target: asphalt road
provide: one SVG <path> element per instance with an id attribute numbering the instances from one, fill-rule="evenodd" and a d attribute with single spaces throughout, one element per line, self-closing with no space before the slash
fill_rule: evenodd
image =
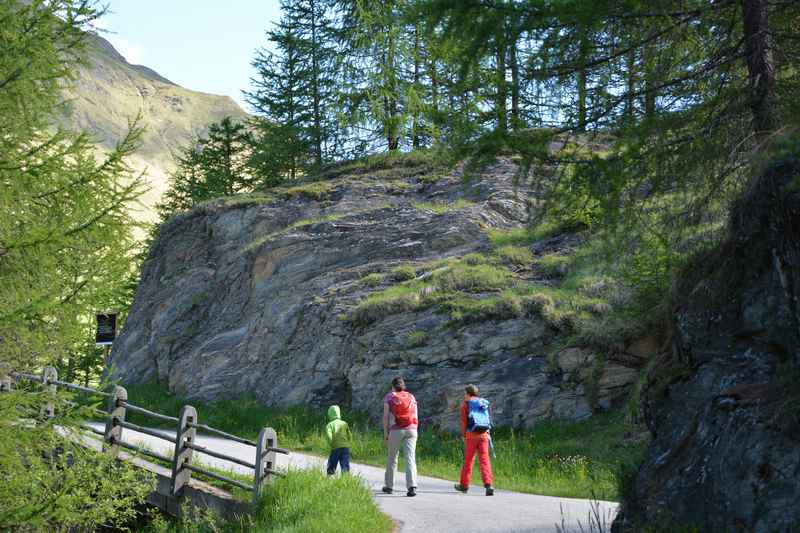
<path id="1" fill-rule="evenodd" d="M 473 487 L 468 494 L 456 493 L 453 488 L 454 481 L 424 476 L 419 477 L 418 497 L 410 498 L 405 495 L 404 472 L 397 472 L 395 476 L 396 492 L 390 495 L 381 493 L 384 472 L 382 468 L 352 463 L 351 473 L 361 477 L 369 486 L 380 509 L 398 523 L 401 532 L 460 533 L 502 533 L 533 532 L 538 533 L 562 531 L 572 533 L 597 531 L 597 521 L 605 526 L 599 531 L 607 531 L 617 511 L 617 503 L 534 495 L 497 489 L 493 497 L 486 497 L 481 487 Z M 254 447 L 216 437 L 198 435 L 196 443 L 219 452 L 252 462 L 255 454 Z M 171 456 L 174 447 L 167 442 L 126 428 L 123 432 L 123 440 L 133 444 L 145 444 L 150 450 Z M 324 468 L 325 458 L 292 452 L 290 456 L 278 455 L 278 468 Z M 221 469 L 252 475 L 251 469 L 202 454 L 197 458 L 201 463 Z"/>

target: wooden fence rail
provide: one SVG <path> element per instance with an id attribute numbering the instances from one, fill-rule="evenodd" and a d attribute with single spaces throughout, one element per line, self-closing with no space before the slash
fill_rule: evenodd
<path id="1" fill-rule="evenodd" d="M 273 476 L 281 474 L 275 470 L 276 454 L 289 454 L 287 450 L 278 447 L 277 434 L 273 428 L 263 427 L 256 442 L 199 423 L 197 410 L 189 405 L 184 405 L 178 417 L 158 413 L 130 403 L 126 389 L 116 385 L 112 391 L 108 392 L 58 380 L 57 370 L 52 367 L 45 367 L 40 375 L 13 371 L 5 364 L 0 364 L 0 392 L 10 391 L 17 381 L 39 382 L 51 398 L 46 401 L 42 408 L 42 416 L 52 418 L 55 414 L 55 397 L 58 388 L 95 395 L 107 398 L 106 410 L 98 413 L 106 417 L 105 430 L 100 430 L 84 423 L 81 428 L 104 438 L 106 453 L 118 458 L 121 448 L 171 464 L 170 492 L 172 496 L 179 497 L 191 478 L 193 472 L 252 492 L 253 502 L 257 501 L 262 492 L 263 485 L 270 482 Z M 254 458 L 251 462 L 196 444 L 196 435 L 199 430 L 255 447 Z M 202 453 L 212 457 L 250 468 L 254 471 L 252 485 L 211 471 L 193 463 L 194 452 Z M 135 431 L 166 441 L 174 445 L 173 456 L 163 455 L 148 449 L 122 440 L 123 429 Z M 134 424 L 125 419 L 128 411 L 176 425 L 175 436 L 160 431 Z"/>

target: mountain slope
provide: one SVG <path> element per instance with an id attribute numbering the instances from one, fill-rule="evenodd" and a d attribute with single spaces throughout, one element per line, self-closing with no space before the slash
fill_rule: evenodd
<path id="1" fill-rule="evenodd" d="M 148 67 L 130 64 L 107 40 L 97 35 L 90 35 L 88 65 L 80 70 L 77 80 L 65 95 L 68 102 L 67 111 L 59 122 L 66 128 L 89 133 L 105 148 L 112 148 L 127 132 L 129 121 L 141 113 L 141 125 L 145 127 L 141 148 L 131 161 L 136 170 L 146 170 L 146 178 L 151 189 L 144 197 L 137 218 L 152 221 L 154 206 L 167 187 L 168 175 L 174 168 L 172 153 L 189 144 L 194 136 L 205 131 L 208 124 L 229 116 L 244 118 L 248 115 L 229 97 L 203 93 L 186 89 L 172 82 Z"/>

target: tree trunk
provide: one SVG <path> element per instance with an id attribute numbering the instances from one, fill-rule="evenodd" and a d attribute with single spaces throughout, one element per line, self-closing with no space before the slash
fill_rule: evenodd
<path id="1" fill-rule="evenodd" d="M 587 71 L 584 65 L 586 64 L 588 56 L 588 41 L 586 35 L 587 29 L 583 27 L 579 27 L 580 36 L 579 51 L 579 56 L 580 68 L 577 74 L 578 110 L 578 120 L 577 129 L 580 131 L 585 131 L 587 124 Z"/>
<path id="2" fill-rule="evenodd" d="M 628 53 L 626 58 L 627 78 L 625 116 L 625 125 L 631 127 L 635 122 L 635 97 L 634 97 L 636 89 L 636 65 L 635 50 L 632 48 Z"/>
<path id="3" fill-rule="evenodd" d="M 506 48 L 505 37 L 500 31 L 496 37 L 496 70 L 495 74 L 496 80 L 496 96 L 495 109 L 497 121 L 497 129 L 501 132 L 507 132 L 508 128 L 507 111 L 507 95 L 506 72 Z"/>
<path id="4" fill-rule="evenodd" d="M 644 115 L 646 120 L 650 120 L 656 115 L 657 109 L 657 92 L 656 87 L 658 86 L 660 76 L 658 75 L 659 69 L 656 64 L 656 58 L 654 52 L 652 43 L 648 43 L 645 47 L 643 55 L 643 59 L 645 73 L 644 78 L 644 94 L 643 99 Z"/>
<path id="5" fill-rule="evenodd" d="M 414 87 L 417 92 L 417 97 L 421 99 L 420 81 L 420 58 L 419 25 L 417 24 L 414 28 L 414 64 L 413 81 Z M 419 106 L 415 104 L 413 112 L 412 131 L 412 145 L 413 149 L 418 149 L 421 145 L 419 130 L 420 126 L 419 121 Z"/>
<path id="6" fill-rule="evenodd" d="M 521 127 L 521 122 L 519 110 L 520 91 L 519 70 L 517 52 L 517 44 L 516 39 L 512 39 L 509 48 L 509 59 L 511 74 L 511 105 L 512 129 L 516 130 Z"/>
<path id="7" fill-rule="evenodd" d="M 317 6 L 316 1 L 312 1 L 310 6 L 311 10 L 311 28 L 312 36 L 311 48 L 312 70 L 313 126 L 314 158 L 314 164 L 317 169 L 321 168 L 322 164 L 322 125 L 319 86 L 319 80 L 320 76 L 319 67 L 319 45 L 317 33 Z"/>
<path id="8" fill-rule="evenodd" d="M 775 69 L 772 54 L 768 17 L 768 0 L 742 0 L 745 48 L 750 94 L 750 106 L 753 117 L 753 128 L 758 138 L 762 139 L 777 128 L 775 85 Z"/>

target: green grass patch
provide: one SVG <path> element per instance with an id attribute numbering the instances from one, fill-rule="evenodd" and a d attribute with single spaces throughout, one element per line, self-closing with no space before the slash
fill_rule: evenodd
<path id="1" fill-rule="evenodd" d="M 503 261 L 510 264 L 522 267 L 529 266 L 534 260 L 533 254 L 529 248 L 520 246 L 508 245 L 504 245 L 496 250 L 497 256 Z"/>
<path id="2" fill-rule="evenodd" d="M 494 247 L 499 248 L 505 246 L 529 246 L 538 241 L 558 233 L 561 228 L 556 222 L 546 221 L 534 227 L 528 227 L 508 229 L 491 229 L 487 231 L 487 235 Z"/>
<path id="3" fill-rule="evenodd" d="M 392 314 L 420 310 L 453 298 L 458 298 L 464 293 L 499 292 L 510 287 L 514 281 L 510 271 L 503 266 L 487 264 L 470 265 L 463 260 L 450 260 L 430 265 L 428 279 L 412 279 L 371 294 L 361 301 L 352 312 L 352 322 L 358 326 L 365 326 Z M 442 308 L 446 312 L 452 308 Z"/>
<path id="4" fill-rule="evenodd" d="M 571 257 L 555 253 L 550 253 L 537 258 L 535 262 L 537 269 L 549 277 L 560 277 L 566 275 L 573 260 Z"/>
<path id="5" fill-rule="evenodd" d="M 333 191 L 337 186 L 336 182 L 326 180 L 306 183 L 295 186 L 282 189 L 276 189 L 275 192 L 284 198 L 288 199 L 297 198 L 304 198 L 318 201 L 328 199 Z"/>
<path id="6" fill-rule="evenodd" d="M 416 270 L 413 266 L 407 265 L 402 265 L 404 266 L 399 266 L 393 269 L 390 274 L 392 279 L 397 282 L 400 282 L 412 280 L 416 278 Z"/>
<path id="7" fill-rule="evenodd" d="M 473 206 L 476 203 L 465 199 L 460 199 L 450 202 L 445 201 L 423 202 L 415 202 L 411 205 L 417 209 L 431 211 L 437 214 L 442 214 Z"/>
<path id="8" fill-rule="evenodd" d="M 417 348 L 425 345 L 428 340 L 428 336 L 425 332 L 416 330 L 412 330 L 406 335 L 406 339 L 405 346 L 408 348 Z"/>
<path id="9" fill-rule="evenodd" d="M 300 219 L 289 225 L 279 230 L 258 238 L 254 240 L 245 247 L 243 251 L 252 251 L 257 249 L 265 243 L 279 236 L 287 233 L 294 229 L 298 229 L 320 223 L 335 221 L 345 217 L 347 215 L 340 213 L 336 213 L 313 218 Z"/>
<path id="10" fill-rule="evenodd" d="M 342 476 L 329 477 L 319 470 L 299 471 L 290 471 L 286 477 L 278 478 L 273 484 L 265 486 L 263 495 L 257 507 L 251 515 L 234 520 L 224 521 L 210 513 L 188 509 L 179 521 L 172 521 L 160 516 L 150 522 L 146 530 L 151 533 L 243 533 L 247 532 L 292 533 L 379 533 L 392 531 L 394 525 L 390 518 L 379 511 L 368 488 L 358 477 Z"/>
<path id="11" fill-rule="evenodd" d="M 481 298 L 458 296 L 444 300 L 440 305 L 441 310 L 449 314 L 451 319 L 456 322 L 463 323 L 480 321 L 489 319 L 502 320 L 523 316 L 526 312 L 523 301 L 514 291 L 507 290 L 496 296 Z"/>
<path id="12" fill-rule="evenodd" d="M 363 276 L 359 281 L 360 284 L 370 287 L 375 287 L 381 284 L 384 279 L 384 275 L 380 273 L 370 273 L 370 274 Z"/>
<path id="13" fill-rule="evenodd" d="M 638 441 L 627 441 L 624 435 L 631 430 L 622 412 L 612 412 L 595 416 L 583 421 L 543 421 L 537 423 L 534 430 L 514 430 L 499 427 L 493 434 L 497 456 L 493 461 L 495 484 L 500 488 L 556 496 L 616 500 L 621 472 L 637 464 L 643 456 L 644 444 Z M 273 426 L 278 434 L 278 444 L 294 451 L 327 456 L 329 451 L 323 433 L 327 420 L 324 410 L 305 407 L 275 408 L 265 407 L 250 397 L 206 403 L 198 401 L 188 402 L 197 408 L 200 422 L 244 437 L 255 438 L 262 427 Z M 419 474 L 456 480 L 461 466 L 463 446 L 460 436 L 424 427 L 420 434 L 417 451 Z M 384 466 L 386 451 L 380 427 L 363 413 L 353 413 L 344 408 L 343 417 L 350 425 L 354 435 L 351 453 L 354 462 Z M 165 391 L 157 385 L 132 385 L 128 387 L 130 402 L 158 412 L 175 415 L 186 401 Z M 156 425 L 152 421 L 130 412 L 129 419 L 138 424 Z M 474 479 L 480 483 L 476 465 Z M 379 414 L 380 405 L 376 403 L 375 414 Z"/>

